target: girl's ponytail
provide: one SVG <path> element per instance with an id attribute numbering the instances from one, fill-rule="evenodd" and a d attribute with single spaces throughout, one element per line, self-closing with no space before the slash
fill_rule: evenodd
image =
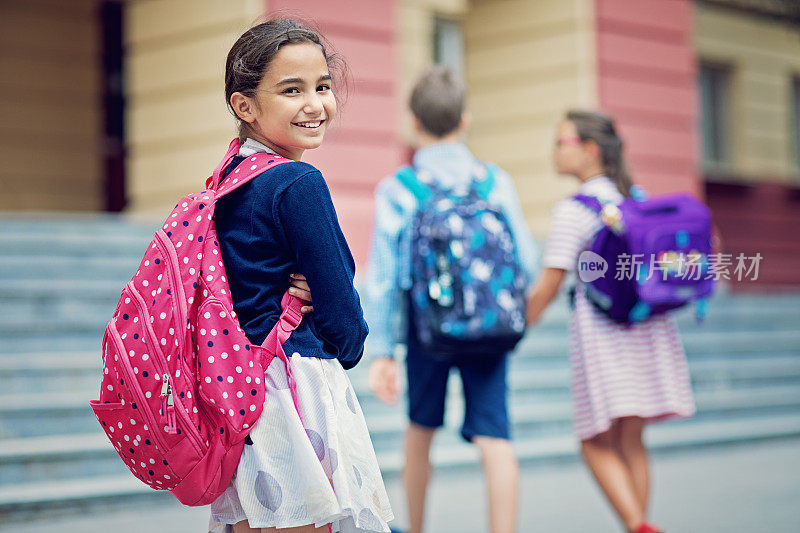
<path id="1" fill-rule="evenodd" d="M 606 175 L 614 182 L 621 194 L 627 197 L 631 196 L 632 181 L 628 172 L 623 153 L 624 143 L 617 133 L 613 120 L 606 115 L 596 112 L 572 110 L 568 112 L 565 118 L 575 125 L 578 135 L 582 141 L 590 140 L 596 143 L 600 149 L 603 168 Z"/>

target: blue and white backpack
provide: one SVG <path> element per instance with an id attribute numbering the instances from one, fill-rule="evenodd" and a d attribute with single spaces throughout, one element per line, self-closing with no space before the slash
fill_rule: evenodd
<path id="1" fill-rule="evenodd" d="M 487 200 L 495 182 L 496 166 L 476 164 L 469 185 L 453 189 L 445 189 L 436 184 L 429 172 L 402 167 L 395 176 L 416 197 L 417 205 L 411 228 L 411 267 L 410 312 L 421 347 L 426 352 L 440 356 L 479 356 L 505 353 L 512 350 L 523 336 L 525 330 L 526 278 L 520 263 L 510 224 L 503 209 Z"/>

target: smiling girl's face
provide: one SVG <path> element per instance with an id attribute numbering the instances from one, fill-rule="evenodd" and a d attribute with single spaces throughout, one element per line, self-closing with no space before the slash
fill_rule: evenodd
<path id="1" fill-rule="evenodd" d="M 305 150 L 320 147 L 328 126 L 335 115 L 337 107 L 335 98 L 331 88 L 331 78 L 326 60 L 320 47 L 315 44 L 304 42 L 285 45 L 276 53 L 259 84 L 254 97 L 243 97 L 249 105 L 247 109 L 237 114 L 248 123 L 255 139 L 271 148 L 278 154 L 293 160 L 299 160 Z"/>

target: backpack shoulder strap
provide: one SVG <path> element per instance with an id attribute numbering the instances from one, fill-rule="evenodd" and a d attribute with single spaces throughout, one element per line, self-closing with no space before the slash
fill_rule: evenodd
<path id="1" fill-rule="evenodd" d="M 215 197 L 217 200 L 233 191 L 267 170 L 280 164 L 289 162 L 292 160 L 273 154 L 260 152 L 246 158 L 238 164 L 236 168 L 229 174 L 226 180 L 221 182 L 219 178 L 214 181 L 211 187 L 216 193 Z M 222 173 L 232 159 L 231 157 L 222 168 Z"/>
<path id="2" fill-rule="evenodd" d="M 579 194 L 571 196 L 571 198 L 576 201 L 580 203 L 594 212 L 598 214 L 601 213 L 603 205 L 597 197 Z"/>
<path id="3" fill-rule="evenodd" d="M 475 190 L 482 199 L 487 200 L 494 187 L 496 180 L 496 176 L 498 168 L 494 163 L 485 163 L 484 166 L 486 173 L 484 179 L 474 182 Z"/>
<path id="4" fill-rule="evenodd" d="M 238 138 L 234 138 L 229 144 L 228 150 L 223 158 L 217 166 L 210 177 L 206 181 L 206 189 L 216 190 L 220 183 L 222 174 L 227 166 L 229 165 L 233 158 L 237 155 L 240 148 L 240 142 Z"/>
<path id="5" fill-rule="evenodd" d="M 429 200 L 433 193 L 432 189 L 421 182 L 418 178 L 413 168 L 409 166 L 403 166 L 397 171 L 395 175 L 398 180 L 404 186 L 411 192 L 420 204 L 423 204 Z"/>
<path id="6" fill-rule="evenodd" d="M 396 178 L 413 194 L 420 204 L 424 204 L 433 194 L 433 190 L 428 186 L 419 180 L 416 173 L 412 167 L 408 166 L 402 166 L 396 173 Z M 486 163 L 484 166 L 486 174 L 483 180 L 474 180 L 473 185 L 477 193 L 485 200 L 486 200 L 493 189 L 496 181 L 497 166 L 491 163 Z"/>

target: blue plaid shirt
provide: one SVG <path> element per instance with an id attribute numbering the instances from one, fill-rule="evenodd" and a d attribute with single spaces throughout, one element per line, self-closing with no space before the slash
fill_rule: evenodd
<path id="1" fill-rule="evenodd" d="M 411 288 L 410 268 L 411 237 L 410 224 L 416 208 L 416 198 L 393 174 L 383 179 L 375 190 L 375 216 L 369 261 L 363 293 L 363 304 L 370 333 L 367 339 L 366 352 L 369 356 L 392 357 L 396 343 L 405 342 L 405 318 L 403 292 Z M 458 143 L 441 143 L 422 148 L 415 153 L 412 164 L 416 170 L 427 170 L 442 187 L 451 188 L 470 181 L 476 160 L 465 145 Z M 498 169 L 489 199 L 505 211 L 513 232 L 521 264 L 526 273 L 530 287 L 536 275 L 539 253 L 525 222 L 513 182 L 508 174 Z"/>

